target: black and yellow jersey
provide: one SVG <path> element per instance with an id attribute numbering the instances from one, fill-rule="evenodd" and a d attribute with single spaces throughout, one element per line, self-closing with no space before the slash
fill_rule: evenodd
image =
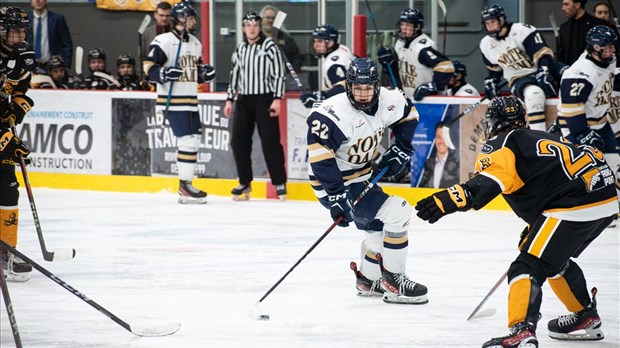
<path id="1" fill-rule="evenodd" d="M 476 175 L 465 184 L 470 192 L 474 209 L 480 209 L 495 197 L 501 193 L 516 214 L 531 225 L 540 214 L 570 221 L 587 221 L 610 216 L 619 212 L 614 181 L 614 174 L 605 161 L 601 152 L 592 147 L 574 145 L 559 135 L 522 128 L 502 133 L 486 142 L 476 160 Z"/>

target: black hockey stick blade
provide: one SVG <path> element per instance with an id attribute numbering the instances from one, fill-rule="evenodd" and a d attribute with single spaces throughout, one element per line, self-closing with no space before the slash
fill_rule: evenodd
<path id="1" fill-rule="evenodd" d="M 47 277 L 72 294 L 88 304 L 104 315 L 136 336 L 145 337 L 155 337 L 171 335 L 178 331 L 181 327 L 181 323 L 171 323 L 156 327 L 152 327 L 132 326 L 109 311 L 105 308 L 58 277 L 19 251 L 0 240 L 0 245 L 10 252 L 29 264 L 34 268 Z"/>

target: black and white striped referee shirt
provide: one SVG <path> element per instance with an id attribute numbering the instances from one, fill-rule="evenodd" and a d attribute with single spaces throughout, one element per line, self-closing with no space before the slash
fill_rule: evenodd
<path id="1" fill-rule="evenodd" d="M 285 87 L 284 83 L 285 75 L 283 61 L 280 50 L 274 41 L 270 38 L 261 33 L 261 38 L 255 43 L 250 45 L 246 40 L 238 46 L 232 55 L 232 68 L 230 74 L 230 81 L 227 93 L 227 99 L 232 100 L 237 94 L 244 95 L 255 95 L 273 93 L 274 98 L 282 98 L 284 93 Z"/>

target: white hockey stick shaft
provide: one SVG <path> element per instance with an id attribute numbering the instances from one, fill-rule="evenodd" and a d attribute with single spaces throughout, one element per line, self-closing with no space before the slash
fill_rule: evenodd
<path id="1" fill-rule="evenodd" d="M 81 77 L 82 73 L 82 64 L 83 60 L 84 52 L 83 48 L 81 46 L 77 46 L 76 48 L 75 69 L 76 74 Z"/>
<path id="2" fill-rule="evenodd" d="M 96 76 L 100 77 L 109 81 L 113 83 L 115 86 L 120 87 L 122 86 L 118 80 L 111 75 L 107 74 L 103 72 L 94 72 L 93 74 Z"/>

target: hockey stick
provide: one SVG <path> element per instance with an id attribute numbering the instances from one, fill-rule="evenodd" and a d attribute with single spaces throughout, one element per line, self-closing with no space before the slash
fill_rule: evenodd
<path id="1" fill-rule="evenodd" d="M 143 35 L 143 34 L 146 28 L 147 28 L 151 21 L 151 16 L 148 14 L 146 14 L 140 25 L 138 29 L 138 49 L 139 47 L 138 56 L 142 65 L 144 58 L 142 55 L 143 47 L 142 43 Z"/>
<path id="2" fill-rule="evenodd" d="M 26 164 L 23 157 L 19 155 L 19 162 L 31 209 L 36 230 L 44 260 L 49 262 L 56 261 L 64 261 L 72 259 L 75 257 L 76 253 L 75 249 L 63 249 L 53 252 L 48 251 L 46 247 L 40 222 L 32 191 L 31 186 L 26 168 Z M 16 137 L 18 133 L 15 126 L 11 124 L 11 130 Z M 9 103 L 10 105 L 10 98 Z"/>
<path id="3" fill-rule="evenodd" d="M 285 53 L 281 47 L 275 42 L 277 47 L 279 48 L 285 64 L 297 86 L 298 86 L 302 94 L 307 94 L 297 74 Z M 273 26 L 275 29 L 274 33 L 272 37 L 274 41 L 277 40 L 277 36 L 287 15 L 284 11 L 278 11 L 278 12 L 274 20 Z"/>
<path id="4" fill-rule="evenodd" d="M 35 262 L 31 259 L 7 244 L 3 241 L 0 240 L 0 244 L 6 249 L 26 262 L 36 269 L 41 273 L 65 289 L 97 310 L 105 316 L 109 318 L 136 336 L 147 337 L 154 337 L 165 336 L 173 334 L 180 329 L 181 325 L 180 323 L 172 323 L 157 327 L 152 327 L 152 328 L 132 326 L 127 323 L 97 303 L 93 300 L 53 274 L 49 271 Z"/>
<path id="5" fill-rule="evenodd" d="M 470 106 L 456 117 L 448 122 L 442 126 L 442 131 L 445 142 L 449 149 L 454 150 L 455 148 L 454 144 L 451 139 L 450 134 L 450 127 L 460 119 L 471 112 L 483 102 L 487 99 L 486 95 L 480 99 L 475 103 Z M 497 85 L 497 91 L 501 90 L 507 83 L 507 81 L 503 81 Z"/>
<path id="6" fill-rule="evenodd" d="M 99 71 L 92 74 L 95 76 L 100 77 L 111 82 L 112 83 L 117 87 L 122 87 L 122 86 L 118 80 L 111 75 L 107 74 L 108 73 L 100 72 Z"/>
<path id="7" fill-rule="evenodd" d="M 345 217 L 341 216 L 331 224 L 331 225 L 320 237 L 302 256 L 259 300 L 251 309 L 249 313 L 249 318 L 256 320 L 269 320 L 269 315 L 263 314 L 259 306 L 261 302 L 292 272 L 325 238 Z M 387 171 L 387 167 L 385 167 L 371 181 L 358 196 L 353 204 L 355 205 L 365 196 Z"/>
<path id="8" fill-rule="evenodd" d="M 365 0 L 366 5 L 369 13 L 369 15 L 373 23 L 377 37 L 378 39 L 380 35 L 375 19 L 375 18 L 369 4 L 368 0 Z M 392 87 L 396 88 L 398 85 L 394 76 L 394 74 L 390 65 L 389 64 L 385 66 L 387 66 L 390 76 L 392 84 Z M 383 42 L 381 44 L 382 48 L 383 46 Z"/>
<path id="9" fill-rule="evenodd" d="M 550 23 L 554 34 L 554 36 L 556 39 L 557 40 L 559 36 L 559 28 L 557 25 L 557 23 L 555 17 L 554 12 L 551 12 L 549 16 Z"/>
<path id="10" fill-rule="evenodd" d="M 48 83 L 53 89 L 57 89 L 57 87 L 51 77 L 47 75 L 35 74 L 37 75 L 32 75 L 31 80 L 30 82 L 33 84 L 37 84 Z"/>
<path id="11" fill-rule="evenodd" d="M 77 46 L 75 56 L 76 54 L 75 65 L 75 71 L 79 78 L 82 79 L 82 65 L 84 53 L 83 49 L 81 46 Z"/>
<path id="12" fill-rule="evenodd" d="M 506 270 L 499 280 L 498 280 L 492 288 L 479 304 L 472 312 L 467 319 L 467 321 L 468 321 L 474 317 L 479 317 L 490 316 L 494 314 L 495 314 L 495 310 L 491 309 L 480 312 L 478 312 L 484 304 L 488 299 L 496 290 L 502 283 L 506 278 L 508 273 L 508 270 Z M 475 314 L 478 313 L 478 315 Z"/>
<path id="13" fill-rule="evenodd" d="M 18 328 L 16 319 L 11 300 L 9 295 L 9 291 L 6 280 L 3 268 L 0 264 L 0 291 L 2 292 L 3 298 L 7 312 L 9 323 L 14 340 L 16 348 L 22 348 L 22 344 L 21 339 Z M 4 258 L 3 257 L 3 253 L 1 248 L 0 251 L 0 259 Z"/>
<path id="14" fill-rule="evenodd" d="M 438 4 L 442 10 L 442 11 L 444 15 L 444 26 L 443 43 L 443 47 L 442 52 L 445 56 L 446 52 L 447 30 L 447 10 L 445 5 L 443 1 L 442 0 L 438 0 Z"/>
<path id="15" fill-rule="evenodd" d="M 183 41 L 183 37 L 186 30 L 187 18 L 185 15 L 185 19 L 183 23 L 183 29 L 179 37 L 179 43 L 176 54 L 174 68 L 178 67 L 178 64 L 181 48 Z M 175 81 L 170 81 L 170 85 L 167 98 L 165 107 L 163 115 L 165 120 L 167 117 L 167 115 L 170 104 L 173 89 Z M 164 68 L 163 66 L 162 69 Z"/>

